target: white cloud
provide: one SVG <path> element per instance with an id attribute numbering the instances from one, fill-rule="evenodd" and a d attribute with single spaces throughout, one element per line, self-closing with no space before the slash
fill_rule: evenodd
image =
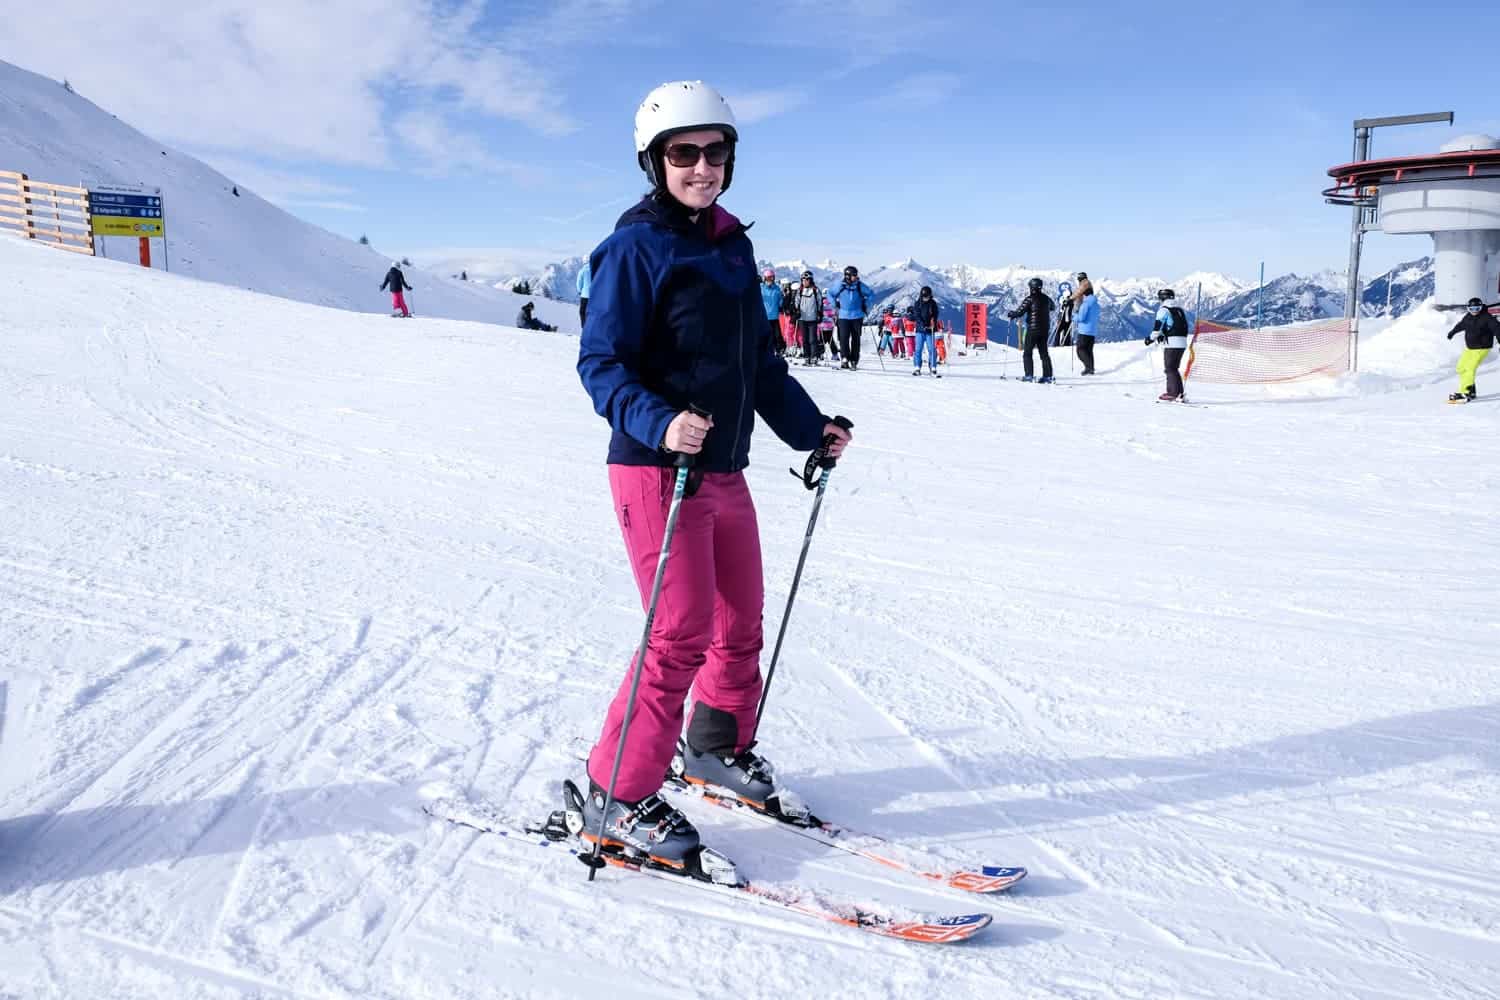
<path id="1" fill-rule="evenodd" d="M 962 84 L 959 75 L 949 72 L 936 71 L 912 75 L 896 83 L 892 89 L 866 103 L 872 106 L 894 110 L 914 110 L 933 106 L 941 103 L 956 93 Z"/>
<path id="2" fill-rule="evenodd" d="M 733 109 L 737 122 L 744 124 L 759 122 L 796 109 L 808 103 L 811 95 L 807 90 L 799 88 L 784 88 L 775 90 L 768 90 L 726 95 L 729 105 Z"/>
<path id="3" fill-rule="evenodd" d="M 456 9 L 433 0 L 213 0 L 197 5 L 175 0 L 140 0 L 110 8 L 105 27 L 97 1 L 59 0 L 29 8 L 25 17 L 9 18 L 0 39 L 0 57 L 55 78 L 67 77 L 77 90 L 146 132 L 190 148 L 252 151 L 261 156 L 369 166 L 390 164 L 392 109 L 443 101 L 446 107 L 519 123 L 546 134 L 561 134 L 576 127 L 536 53 L 517 52 L 502 26 L 481 25 L 482 4 L 472 2 Z"/>
<path id="4" fill-rule="evenodd" d="M 521 183 L 538 184 L 544 177 L 543 172 L 529 165 L 506 160 L 492 154 L 478 136 L 453 129 L 440 114 L 431 110 L 402 113 L 392 124 L 392 132 L 419 161 L 418 172 L 430 177 L 443 177 L 455 172 L 472 172 L 508 175 Z"/>

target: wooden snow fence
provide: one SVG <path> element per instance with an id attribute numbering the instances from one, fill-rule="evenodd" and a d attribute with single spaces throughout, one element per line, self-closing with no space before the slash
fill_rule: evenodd
<path id="1" fill-rule="evenodd" d="M 0 230 L 19 233 L 23 238 L 38 240 L 48 245 L 79 253 L 95 255 L 88 191 L 81 187 L 68 186 L 33 180 L 23 173 L 0 170 Z"/>

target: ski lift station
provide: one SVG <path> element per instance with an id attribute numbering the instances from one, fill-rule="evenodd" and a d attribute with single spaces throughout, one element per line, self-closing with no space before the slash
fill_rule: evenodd
<path id="1" fill-rule="evenodd" d="M 1500 140 L 1486 135 L 1465 135 L 1444 144 L 1437 153 L 1381 159 L 1363 159 L 1331 168 L 1328 173 L 1337 183 L 1323 194 L 1330 202 L 1357 207 L 1365 222 L 1356 224 L 1356 231 L 1376 229 L 1389 234 L 1429 234 L 1434 242 L 1435 301 L 1439 309 L 1460 309 L 1470 297 L 1478 296 L 1488 304 L 1500 300 Z"/>

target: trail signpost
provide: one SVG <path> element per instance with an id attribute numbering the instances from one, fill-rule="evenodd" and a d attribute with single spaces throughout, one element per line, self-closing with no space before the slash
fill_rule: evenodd
<path id="1" fill-rule="evenodd" d="M 160 188 L 147 189 L 142 187 L 118 186 L 96 186 L 89 189 L 89 202 L 94 235 L 103 237 L 114 236 L 137 237 L 139 241 L 140 263 L 145 267 L 151 267 L 150 238 L 166 239 L 164 203 Z"/>

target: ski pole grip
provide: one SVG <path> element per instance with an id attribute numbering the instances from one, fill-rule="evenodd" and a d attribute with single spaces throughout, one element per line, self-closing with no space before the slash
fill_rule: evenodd
<path id="1" fill-rule="evenodd" d="M 679 468 L 690 468 L 694 465 L 696 456 L 676 451 L 673 466 Z M 701 418 L 711 420 L 712 416 L 710 412 L 696 404 L 690 403 L 687 411 Z"/>
<path id="2" fill-rule="evenodd" d="M 822 446 L 817 453 L 817 465 L 822 468 L 830 469 L 835 467 L 837 460 L 826 454 L 826 449 L 832 445 L 836 439 L 833 434 L 828 434 L 824 437 Z M 830 422 L 846 431 L 851 431 L 853 427 L 852 421 L 842 416 L 834 416 Z"/>

